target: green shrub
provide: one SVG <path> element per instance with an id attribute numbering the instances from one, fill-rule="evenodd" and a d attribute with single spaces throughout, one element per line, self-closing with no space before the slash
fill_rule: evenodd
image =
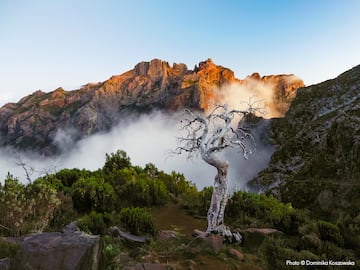
<path id="1" fill-rule="evenodd" d="M 93 176 L 86 178 L 81 178 L 73 184 L 72 189 L 72 199 L 76 210 L 82 213 L 86 213 L 91 211 L 104 212 L 111 212 L 115 208 L 118 199 L 114 190 L 113 187 L 102 178 Z"/>
<path id="2" fill-rule="evenodd" d="M 180 196 L 181 195 L 191 194 L 192 193 L 197 192 L 196 186 L 191 182 L 186 180 L 183 174 L 179 173 L 177 173 L 173 171 L 171 175 L 160 172 L 158 178 L 161 181 L 165 184 L 168 191 L 176 197 Z"/>
<path id="3" fill-rule="evenodd" d="M 4 235 L 13 236 L 17 236 L 28 233 L 32 230 L 42 231 L 47 228 L 50 221 L 53 217 L 56 210 L 60 206 L 60 201 L 57 197 L 57 191 L 52 187 L 50 183 L 43 179 L 38 179 L 33 183 L 26 186 L 22 184 L 15 178 L 14 179 L 10 174 L 5 181 L 5 185 L 0 187 L 0 225 L 1 223 L 0 232 Z"/>
<path id="4" fill-rule="evenodd" d="M 182 196 L 183 200 L 183 207 L 191 214 L 197 216 L 207 216 L 207 212 L 210 206 L 212 194 L 213 192 L 213 187 L 205 187 L 202 191 L 198 192 L 197 191 L 196 189 L 191 190 L 191 189 Z"/>
<path id="5" fill-rule="evenodd" d="M 88 214 L 77 220 L 77 224 L 80 230 L 96 235 L 102 235 L 106 234 L 107 230 L 111 225 L 111 221 L 110 217 L 106 214 L 98 213 L 94 211 L 93 211 Z"/>
<path id="6" fill-rule="evenodd" d="M 0 231 L 2 235 L 9 236 L 18 236 L 25 232 L 27 226 L 26 219 L 29 215 L 31 210 L 31 206 L 28 202 L 26 197 L 25 186 L 18 181 L 18 179 L 13 177 L 12 175 L 8 174 L 3 186 L 0 186 L 0 225 L 1 223 Z"/>
<path id="7" fill-rule="evenodd" d="M 164 183 L 156 179 L 152 179 L 147 176 L 142 176 L 127 184 L 124 192 L 120 195 L 121 199 L 127 200 L 131 206 L 138 206 L 142 207 L 156 205 L 162 205 L 167 202 L 169 198 L 168 196 L 168 192 Z"/>
<path id="8" fill-rule="evenodd" d="M 113 187 L 117 195 L 123 200 L 124 200 L 127 195 L 126 186 L 129 183 L 134 182 L 138 178 L 138 174 L 134 168 L 130 167 L 131 168 L 123 168 L 123 169 L 110 172 L 106 173 L 104 177 L 105 177 L 106 182 L 111 184 Z"/>
<path id="9" fill-rule="evenodd" d="M 308 250 L 312 250 L 316 252 L 318 252 L 322 246 L 323 243 L 316 233 L 312 232 L 312 233 L 307 234 L 302 237 L 301 240 L 300 244 L 301 248 Z"/>
<path id="10" fill-rule="evenodd" d="M 154 224 L 149 213 L 143 208 L 139 208 L 137 207 L 135 208 L 125 208 L 121 209 L 120 214 L 120 219 L 122 223 L 126 230 L 133 234 L 138 235 L 148 234 L 152 235 L 156 235 L 157 232 Z"/>
<path id="11" fill-rule="evenodd" d="M 296 215 L 295 211 L 290 204 L 284 204 L 272 196 L 268 196 L 264 194 L 255 194 L 239 191 L 234 193 L 227 204 L 225 216 L 230 222 L 238 224 L 247 221 L 249 226 L 268 226 L 277 228 L 285 231 L 294 230 L 294 226 L 298 226 L 301 222 L 299 220 L 301 216 Z"/>
<path id="12" fill-rule="evenodd" d="M 69 224 L 76 219 L 78 215 L 76 211 L 73 206 L 73 202 L 71 196 L 62 192 L 58 192 L 57 197 L 59 199 L 60 203 L 59 207 L 57 208 L 53 214 L 53 216 L 49 224 L 49 230 L 54 231 L 61 231 L 65 226 Z"/>
<path id="13" fill-rule="evenodd" d="M 80 170 L 75 168 L 73 169 L 63 169 L 56 173 L 56 178 L 60 179 L 62 183 L 65 187 L 70 187 L 78 180 L 82 177 L 89 177 L 91 173 L 89 172 L 91 171 L 84 170 Z"/>
<path id="14" fill-rule="evenodd" d="M 352 250 L 349 250 L 343 249 L 335 244 L 335 243 L 327 241 L 324 241 L 322 245 L 321 249 L 319 252 L 323 254 L 326 254 L 326 258 L 331 258 L 332 260 L 345 261 L 350 260 L 354 260 L 354 258 L 356 258 Z"/>
<path id="15" fill-rule="evenodd" d="M 360 213 L 355 216 L 349 215 L 351 214 L 345 213 L 337 222 L 338 226 L 344 239 L 344 244 L 345 248 L 350 249 L 352 249 L 356 251 L 358 255 L 356 256 L 360 257 Z"/>
<path id="16" fill-rule="evenodd" d="M 16 255 L 17 249 L 18 251 L 19 245 L 18 244 L 5 241 L 1 240 L 0 241 L 0 259 L 3 258 L 12 258 Z"/>
<path id="17" fill-rule="evenodd" d="M 130 157 L 128 157 L 126 152 L 122 150 L 119 150 L 115 153 L 111 153 L 110 155 L 106 153 L 106 160 L 103 169 L 104 172 L 111 172 L 122 169 L 127 167 L 131 167 Z"/>
<path id="18" fill-rule="evenodd" d="M 298 261 L 306 259 L 315 261 L 320 259 L 318 256 L 307 250 L 300 250 L 300 251 L 290 248 L 286 242 L 284 238 L 267 237 L 262 244 L 260 248 L 260 252 L 265 260 L 266 264 L 268 270 L 286 270 L 292 267 L 286 264 L 286 260 Z M 307 266 L 296 266 L 296 269 L 308 269 Z"/>
<path id="19" fill-rule="evenodd" d="M 318 221 L 317 224 L 321 240 L 325 241 L 329 241 L 341 247 L 345 246 L 344 245 L 344 240 L 338 227 L 334 224 L 324 221 Z"/>
<path id="20" fill-rule="evenodd" d="M 119 269 L 119 265 L 117 261 L 116 262 L 116 258 L 120 253 L 123 247 L 122 246 L 121 240 L 116 239 L 111 237 L 107 235 L 107 236 L 102 237 L 102 254 L 100 262 L 100 269 L 112 270 Z"/>

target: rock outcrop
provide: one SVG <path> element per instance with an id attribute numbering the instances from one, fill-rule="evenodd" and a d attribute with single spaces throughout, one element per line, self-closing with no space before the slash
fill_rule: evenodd
<path id="1" fill-rule="evenodd" d="M 99 269 L 99 263 L 101 251 L 100 244 L 100 236 L 91 236 L 79 231 L 67 230 L 62 233 L 58 232 L 42 233 L 29 235 L 24 237 L 20 245 L 20 247 L 15 257 L 10 262 L 10 269 L 23 270 L 29 270 L 33 269 L 42 270 L 76 270 L 95 270 Z"/>
<path id="2" fill-rule="evenodd" d="M 0 270 L 9 270 L 10 268 L 10 259 L 6 258 L 2 258 L 1 260 L 0 258 Z"/>
<path id="3" fill-rule="evenodd" d="M 305 86 L 303 81 L 299 78 L 293 74 L 286 74 L 263 76 L 262 78 L 259 73 L 254 73 L 248 77 L 240 83 L 247 85 L 246 84 L 250 87 L 260 88 L 259 91 L 261 91 L 264 87 L 268 92 L 270 88 L 270 93 L 272 96 L 272 103 L 267 103 L 266 105 L 272 112 L 273 116 L 278 117 L 283 117 L 288 110 L 290 105 L 292 101 L 295 97 L 298 89 Z"/>
<path id="4" fill-rule="evenodd" d="M 97 132 L 108 130 L 131 112 L 140 113 L 155 109 L 168 110 L 172 111 L 187 107 L 193 109 L 206 110 L 221 101 L 219 93 L 224 85 L 235 83 L 249 83 L 250 77 L 242 81 L 235 78 L 234 72 L 227 68 L 214 64 L 211 59 L 199 63 L 193 70 L 189 70 L 185 64 L 174 64 L 170 66 L 168 62 L 154 59 L 149 62 L 142 62 L 138 64 L 131 70 L 119 75 L 113 76 L 104 82 L 94 83 L 89 83 L 77 90 L 69 91 L 60 88 L 48 93 L 37 91 L 23 98 L 17 103 L 10 103 L 0 108 L 0 146 L 13 146 L 21 150 L 28 149 L 46 155 L 51 155 L 59 153 L 63 141 L 74 141 Z M 272 86 L 278 101 L 276 106 L 285 107 L 278 110 L 284 114 L 298 87 L 305 85 L 300 79 L 293 80 L 293 75 L 266 76 L 262 77 L 253 74 L 250 79 L 260 81 L 264 84 Z M 65 136 L 63 130 L 67 131 Z"/>
<path id="5" fill-rule="evenodd" d="M 272 157 L 270 166 L 259 174 L 252 184 L 253 189 L 257 187 L 272 193 L 280 198 L 284 202 L 290 202 L 297 208 L 305 207 L 315 209 L 323 214 L 335 214 L 340 208 L 350 214 L 354 213 L 358 214 L 360 203 L 359 195 L 360 187 L 360 66 L 357 66 L 334 79 L 315 85 L 300 89 L 297 94 L 284 118 L 272 120 L 272 128 L 273 136 L 278 149 Z"/>

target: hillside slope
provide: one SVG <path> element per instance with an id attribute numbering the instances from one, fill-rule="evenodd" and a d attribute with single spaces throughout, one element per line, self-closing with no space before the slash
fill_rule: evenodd
<path id="1" fill-rule="evenodd" d="M 282 201 L 292 202 L 295 207 L 301 208 L 305 207 L 317 209 L 324 214 L 336 214 L 339 209 L 343 209 L 348 213 L 358 213 L 360 209 L 360 200 L 358 194 L 360 194 L 360 65 L 340 75 L 336 78 L 319 84 L 300 89 L 297 94 L 284 118 L 273 120 L 272 125 L 273 136 L 278 148 L 272 157 L 269 167 L 260 173 L 256 179 L 251 182 L 252 188 L 261 187 L 278 196 Z"/>

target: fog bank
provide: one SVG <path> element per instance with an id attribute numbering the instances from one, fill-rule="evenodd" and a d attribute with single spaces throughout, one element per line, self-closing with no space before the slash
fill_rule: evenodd
<path id="1" fill-rule="evenodd" d="M 156 112 L 149 115 L 143 115 L 139 117 L 130 117 L 125 121 L 120 123 L 109 132 L 90 136 L 75 143 L 70 139 L 74 136 L 74 130 L 59 130 L 56 138 L 58 146 L 65 150 L 65 153 L 55 158 L 45 158 L 38 155 L 27 153 L 18 153 L 9 148 L 0 149 L 0 179 L 2 183 L 8 171 L 18 178 L 21 182 L 27 183 L 25 171 L 18 163 L 26 164 L 28 171 L 32 172 L 31 176 L 32 180 L 46 173 L 53 173 L 64 168 L 75 168 L 93 170 L 103 167 L 105 160 L 105 153 L 115 152 L 119 149 L 126 151 L 133 165 L 143 166 L 150 162 L 155 164 L 159 169 L 169 173 L 173 171 L 183 173 L 187 179 L 195 183 L 199 189 L 212 185 L 217 170 L 202 161 L 200 157 L 190 160 L 185 155 L 171 155 L 171 151 L 176 149 L 180 126 L 179 115 L 170 115 Z M 242 155 L 232 150 L 222 154 L 230 160 L 229 177 L 230 187 L 238 189 L 244 189 L 247 182 L 268 164 L 272 151 L 271 147 L 265 146 L 260 142 L 258 142 L 255 153 L 246 161 Z M 30 167 L 35 170 L 29 170 Z"/>

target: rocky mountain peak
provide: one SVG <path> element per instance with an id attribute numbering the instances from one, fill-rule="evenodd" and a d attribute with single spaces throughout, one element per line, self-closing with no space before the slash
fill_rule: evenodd
<path id="1" fill-rule="evenodd" d="M 11 145 L 21 149 L 30 148 L 43 154 L 50 155 L 57 153 L 56 139 L 59 130 L 70 128 L 76 131 L 76 139 L 81 137 L 110 129 L 114 125 L 125 115 L 130 112 L 146 112 L 153 109 L 169 110 L 174 111 L 185 107 L 200 110 L 206 110 L 222 101 L 218 98 L 223 86 L 233 83 L 240 83 L 246 81 L 235 78 L 234 72 L 228 68 L 217 65 L 210 59 L 200 62 L 193 70 L 189 70 L 185 64 L 174 63 L 171 67 L 168 62 L 157 59 L 139 63 L 132 69 L 119 75 L 115 75 L 103 82 L 86 84 L 79 89 L 71 91 L 66 91 L 60 87 L 53 91 L 48 93 L 37 91 L 30 95 L 23 98 L 17 103 L 9 104 L 0 108 L 0 146 Z M 296 89 L 304 84 L 293 84 L 286 75 L 281 75 L 281 80 L 276 77 L 261 77 L 265 84 L 274 81 L 274 90 L 281 98 L 286 88 Z M 290 99 L 286 96 L 283 100 L 279 99 L 280 103 L 288 104 Z"/>
<path id="2" fill-rule="evenodd" d="M 141 62 L 137 64 L 134 68 L 134 69 L 136 76 L 148 76 L 153 79 L 158 79 L 156 78 L 167 76 L 167 72 L 170 68 L 168 62 L 160 60 L 161 59 L 154 59 L 149 62 Z"/>
<path id="3" fill-rule="evenodd" d="M 213 68 L 216 67 L 216 66 L 211 58 L 208 58 L 207 60 L 199 62 L 199 63 L 196 67 L 195 65 L 194 71 L 197 72 L 200 70 L 205 69 Z"/>
<path id="4" fill-rule="evenodd" d="M 259 73 L 258 72 L 254 72 L 250 77 L 246 77 L 249 78 L 260 81 L 261 79 L 261 77 Z"/>

